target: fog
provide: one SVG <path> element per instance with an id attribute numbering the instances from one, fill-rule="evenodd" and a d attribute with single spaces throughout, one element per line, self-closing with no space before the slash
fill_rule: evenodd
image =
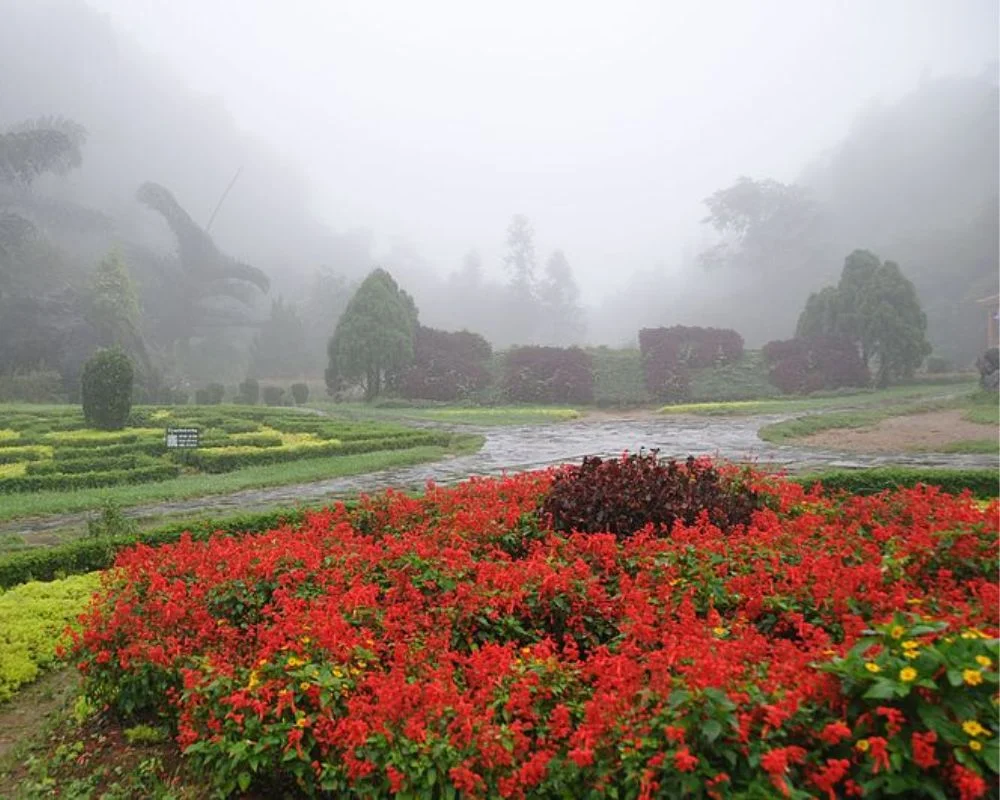
<path id="1" fill-rule="evenodd" d="M 988 0 L 941 0 L 570 3 L 320 3 L 307 0 L 0 0 L 0 129 L 44 114 L 71 118 L 89 131 L 79 170 L 43 178 L 35 191 L 105 214 L 105 230 L 76 236 L 49 222 L 44 231 L 74 260 L 91 265 L 116 241 L 168 257 L 175 241 L 161 219 L 136 200 L 136 189 L 147 180 L 166 186 L 198 225 L 205 226 L 230 180 L 237 177 L 210 230 L 221 251 L 268 273 L 272 295 L 305 302 L 321 265 L 348 285 L 383 264 L 415 298 L 425 324 L 479 329 L 498 345 L 559 336 L 510 329 L 491 297 L 506 283 L 507 230 L 513 215 L 525 215 L 534 227 L 538 275 L 556 249 L 570 265 L 587 322 L 573 335 L 583 343 L 631 343 L 640 324 L 710 324 L 735 326 L 753 346 L 791 333 L 806 296 L 834 277 L 849 250 L 868 247 L 936 279 L 914 280 L 925 294 L 953 265 L 914 263 L 943 242 L 915 242 L 919 232 L 935 229 L 975 251 L 959 279 L 987 291 L 995 284 L 995 243 L 988 214 L 997 192 L 996 127 L 997 4 Z M 808 245 L 783 271 L 771 263 L 706 269 L 700 256 L 718 242 L 704 200 L 743 176 L 805 186 L 825 221 Z M 970 330 L 946 335 L 929 308 L 936 349 L 967 361 L 973 356 Z M 480 256 L 482 276 L 460 273 L 472 250 Z M 330 330 L 312 331 L 318 355 Z M 963 316 L 957 300 L 937 317 Z"/>

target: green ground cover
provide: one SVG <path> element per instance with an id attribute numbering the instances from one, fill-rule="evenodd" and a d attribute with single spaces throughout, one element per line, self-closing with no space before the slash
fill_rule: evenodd
<path id="1" fill-rule="evenodd" d="M 414 464 L 478 448 L 482 440 L 438 431 L 418 430 L 385 420 L 350 420 L 275 408 L 235 406 L 177 407 L 139 407 L 133 410 L 126 430 L 109 432 L 86 429 L 80 409 L 69 406 L 1 406 L 0 415 L 0 520 L 39 514 L 71 512 L 95 508 L 108 497 L 123 505 L 211 495 L 251 488 L 289 484 Z M 193 450 L 167 450 L 164 434 L 167 427 L 197 427 L 201 433 L 200 446 Z"/>
<path id="2" fill-rule="evenodd" d="M 996 425 L 996 407 L 984 405 L 982 393 L 977 392 L 968 393 L 955 397 L 935 397 L 904 395 L 886 395 L 878 405 L 824 413 L 814 413 L 765 426 L 759 430 L 759 437 L 766 441 L 780 444 L 828 430 L 869 428 L 888 418 L 940 410 L 954 409 L 964 411 L 963 417 L 967 420 L 986 425 Z M 944 446 L 943 452 L 966 453 L 983 453 L 996 452 L 998 448 L 996 433 L 990 437 L 981 439 L 957 441 Z"/>
<path id="3" fill-rule="evenodd" d="M 401 401 L 377 405 L 358 403 L 317 403 L 309 405 L 334 417 L 351 420 L 412 421 L 424 421 L 487 426 L 538 424 L 567 421 L 581 417 L 580 411 L 570 407 L 505 405 L 499 406 L 465 406 L 430 404 L 411 404 Z"/>
<path id="4" fill-rule="evenodd" d="M 671 414 L 690 414 L 710 416 L 744 416 L 804 412 L 819 412 L 838 409 L 862 409 L 875 407 L 888 402 L 936 399 L 969 395 L 976 387 L 974 383 L 966 382 L 946 386 L 915 384 L 891 387 L 887 389 L 841 392 L 805 397 L 790 397 L 756 400 L 688 403 L 664 406 L 659 409 L 660 413 Z"/>
<path id="5" fill-rule="evenodd" d="M 97 574 L 85 574 L 54 581 L 25 583 L 7 591 L 0 590 L 0 703 L 9 699 L 20 686 L 36 679 L 41 671 L 56 661 L 56 646 L 62 638 L 64 630 L 84 610 L 87 600 L 100 584 Z"/>

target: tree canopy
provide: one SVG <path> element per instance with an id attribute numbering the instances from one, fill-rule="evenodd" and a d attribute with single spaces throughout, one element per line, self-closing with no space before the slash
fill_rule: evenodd
<path id="1" fill-rule="evenodd" d="M 325 378 L 328 387 L 332 392 L 349 384 L 361 384 L 369 401 L 376 398 L 387 384 L 405 367 L 412 362 L 414 354 L 414 337 L 418 322 L 418 313 L 412 298 L 399 288 L 392 276 L 384 269 L 376 269 L 361 283 L 338 322 L 328 346 L 328 365 Z"/>
<path id="2" fill-rule="evenodd" d="M 826 287 L 810 296 L 798 320 L 796 337 L 811 338 L 830 335 L 847 337 L 856 344 L 866 367 L 873 361 L 877 368 L 877 381 L 882 387 L 895 379 L 909 376 L 932 350 L 926 339 L 927 321 L 912 283 L 892 260 L 883 262 L 874 253 L 857 249 L 847 257 L 838 285 Z"/>

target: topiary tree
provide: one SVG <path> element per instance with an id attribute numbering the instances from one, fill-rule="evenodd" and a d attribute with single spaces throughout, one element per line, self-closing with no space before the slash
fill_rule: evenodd
<path id="1" fill-rule="evenodd" d="M 239 389 L 238 402 L 253 405 L 258 403 L 260 395 L 260 390 L 258 380 L 249 377 L 247 380 L 239 384 Z"/>
<path id="2" fill-rule="evenodd" d="M 112 349 L 100 351 L 87 361 L 84 367 L 81 380 L 81 392 L 84 417 L 89 425 L 102 430 L 120 430 L 124 428 L 131 408 L 134 376 L 133 366 L 127 355 L 120 350 Z"/>
<path id="3" fill-rule="evenodd" d="M 295 403 L 298 405 L 302 405 L 307 402 L 309 395 L 309 388 L 307 384 L 299 382 L 291 385 L 290 391 Z"/>
<path id="4" fill-rule="evenodd" d="M 414 339 L 417 323 L 417 309 L 411 297 L 400 289 L 389 273 L 382 269 L 376 269 L 366 278 L 350 301 L 328 345 L 329 362 L 325 377 L 331 394 L 345 384 L 359 383 L 364 387 L 366 401 L 375 399 L 413 359 Z"/>

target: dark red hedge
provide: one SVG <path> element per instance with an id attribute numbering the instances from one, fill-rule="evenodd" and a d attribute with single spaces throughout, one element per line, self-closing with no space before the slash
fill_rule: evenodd
<path id="1" fill-rule="evenodd" d="M 408 398 L 447 401 L 460 399 L 486 387 L 490 380 L 487 363 L 492 354 L 492 348 L 485 338 L 480 335 L 466 331 L 450 332 L 419 326 L 414 341 L 414 363 L 399 377 L 399 393 Z"/>
<path id="2" fill-rule="evenodd" d="M 740 361 L 743 355 L 743 339 L 736 331 L 729 329 L 678 326 L 640 329 L 639 339 L 648 390 L 661 400 L 678 401 L 686 399 L 689 387 L 689 369 L 707 367 Z"/>
<path id="3" fill-rule="evenodd" d="M 507 355 L 505 369 L 505 388 L 509 399 L 516 402 L 537 403 L 589 403 L 593 401 L 593 373 L 591 356 L 578 347 L 562 348 L 556 347 L 528 346 L 512 349 Z"/>
<path id="4" fill-rule="evenodd" d="M 799 338 L 772 341 L 765 345 L 762 352 L 769 366 L 769 380 L 782 391 L 788 393 L 807 393 L 844 387 L 861 387 L 869 385 L 871 379 L 855 344 L 845 337 L 822 336 L 807 339 Z"/>

